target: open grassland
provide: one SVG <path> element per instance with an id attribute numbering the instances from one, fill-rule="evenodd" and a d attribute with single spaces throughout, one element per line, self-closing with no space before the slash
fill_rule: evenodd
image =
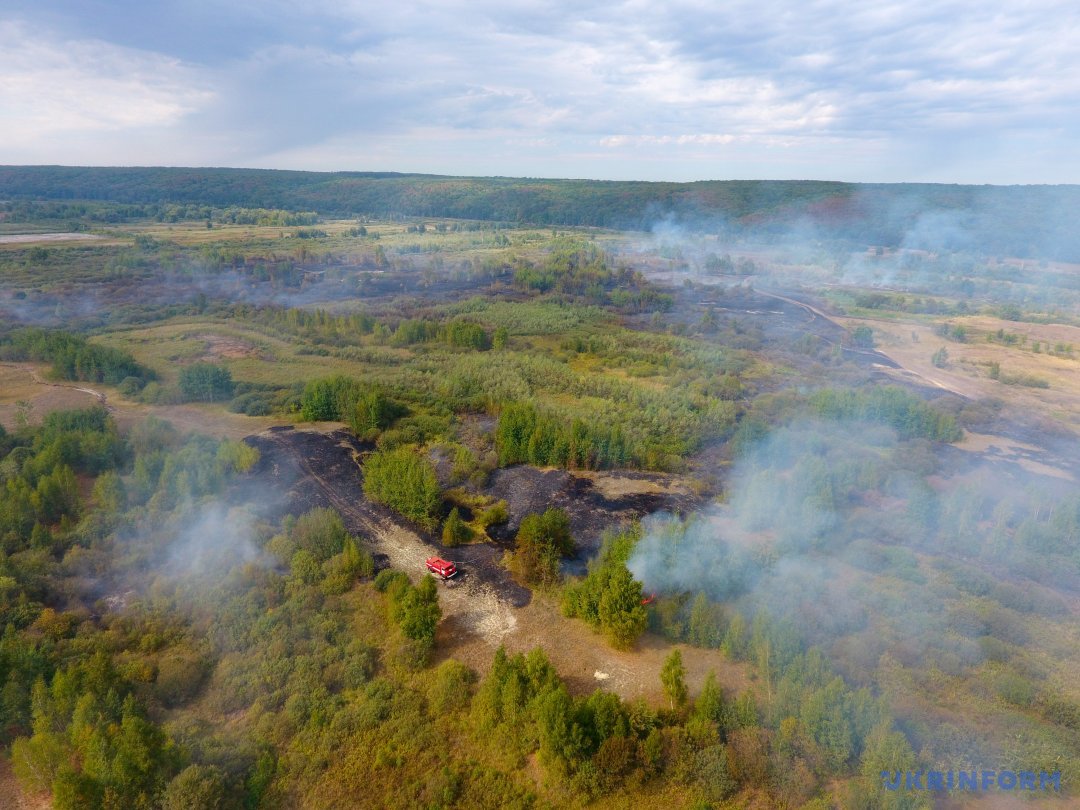
<path id="1" fill-rule="evenodd" d="M 1059 423 L 1075 433 L 1080 433 L 1080 328 L 1071 325 L 1020 323 L 984 316 L 951 317 L 946 320 L 951 327 L 962 327 L 966 333 L 963 342 L 940 336 L 938 325 L 945 319 L 931 319 L 894 313 L 893 318 L 846 318 L 841 321 L 853 329 L 860 325 L 870 326 L 874 331 L 877 346 L 881 352 L 924 379 L 972 399 L 995 398 L 1003 400 L 1018 410 L 1039 415 Z M 940 367 L 933 362 L 934 353 L 943 348 L 947 351 L 947 358 Z M 1018 337 L 1012 343 L 1004 343 L 996 337 L 999 330 Z M 1074 347 L 1072 352 L 1063 350 L 1065 346 Z M 1062 347 L 1062 351 L 1055 353 L 1055 347 Z"/>

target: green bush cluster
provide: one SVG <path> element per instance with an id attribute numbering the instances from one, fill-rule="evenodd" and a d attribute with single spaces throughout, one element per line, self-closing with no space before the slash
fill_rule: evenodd
<path id="1" fill-rule="evenodd" d="M 11 360 L 25 360 L 51 362 L 54 376 L 61 379 L 94 382 L 117 385 L 129 377 L 144 383 L 155 377 L 152 371 L 138 364 L 129 353 L 101 345 L 90 343 L 83 337 L 65 332 L 33 328 L 16 329 L 0 339 L 0 358 Z"/>
<path id="2" fill-rule="evenodd" d="M 179 375 L 179 390 L 186 401 L 222 402 L 233 398 L 234 384 L 231 373 L 226 367 L 209 363 L 199 362 L 182 368 Z"/>
<path id="3" fill-rule="evenodd" d="M 579 582 L 568 585 L 564 592 L 562 606 L 565 616 L 580 618 L 605 634 L 613 646 L 622 649 L 631 648 L 648 624 L 648 614 L 643 602 L 642 584 L 634 580 L 626 566 L 626 562 L 634 545 L 640 537 L 640 530 L 634 530 L 606 537 L 598 555 L 589 562 L 587 576 Z"/>
<path id="4" fill-rule="evenodd" d="M 809 396 L 809 407 L 819 418 L 876 421 L 886 424 L 895 429 L 902 438 L 923 438 L 935 441 L 952 442 L 961 439 L 962 433 L 953 416 L 925 402 L 915 395 L 897 386 L 878 386 L 856 389 L 822 389 Z"/>
<path id="5" fill-rule="evenodd" d="M 346 421 L 357 436 L 366 437 L 384 430 L 407 412 L 402 405 L 388 397 L 380 387 L 365 384 L 340 374 L 332 377 L 309 382 L 304 388 L 300 401 L 300 410 L 302 418 L 308 421 Z"/>
<path id="6" fill-rule="evenodd" d="M 569 525 L 569 516 L 564 510 L 550 506 L 543 514 L 529 514 L 522 519 L 515 540 L 515 550 L 512 560 L 512 568 L 526 583 L 542 587 L 552 587 L 560 581 L 560 562 L 562 557 L 571 555 L 575 548 Z"/>
<path id="7" fill-rule="evenodd" d="M 439 485 L 432 464 L 413 447 L 403 446 L 392 449 L 376 451 L 367 456 L 362 466 L 364 494 L 370 499 L 387 506 L 429 530 L 434 529 L 437 524 L 437 517 L 441 502 Z"/>
<path id="8" fill-rule="evenodd" d="M 496 434 L 496 442 L 501 463 L 509 464 L 525 462 L 538 466 L 554 466 L 585 469 L 595 469 L 624 466 L 629 457 L 625 439 L 619 426 L 607 427 L 591 426 L 578 419 L 569 424 L 553 415 L 543 414 L 531 403 L 507 403 L 500 411 Z"/>

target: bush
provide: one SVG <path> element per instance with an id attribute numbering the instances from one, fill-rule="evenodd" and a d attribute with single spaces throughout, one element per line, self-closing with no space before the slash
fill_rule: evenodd
<path id="1" fill-rule="evenodd" d="M 118 390 L 121 395 L 129 398 L 133 397 L 141 391 L 144 385 L 144 381 L 138 377 L 132 376 L 127 376 L 118 384 Z"/>
<path id="2" fill-rule="evenodd" d="M 631 577 L 625 563 L 640 533 L 635 530 L 605 539 L 600 552 L 589 564 L 586 579 L 566 588 L 563 598 L 563 613 L 569 617 L 578 617 L 606 634 L 614 647 L 628 649 L 648 626 L 648 613 L 642 602 L 642 585 Z"/>
<path id="3" fill-rule="evenodd" d="M 473 539 L 474 534 L 471 528 L 461 519 L 458 508 L 454 506 L 443 527 L 442 536 L 442 543 L 448 547 L 454 547 L 469 542 Z"/>
<path id="4" fill-rule="evenodd" d="M 363 465 L 363 489 L 366 496 L 375 501 L 391 508 L 429 530 L 435 529 L 437 522 L 436 515 L 440 504 L 439 487 L 434 468 L 428 459 L 409 447 L 399 447 L 394 449 L 377 451 L 368 456 Z"/>
<path id="5" fill-rule="evenodd" d="M 574 553 L 574 546 L 569 527 L 569 517 L 564 510 L 551 507 L 542 514 L 527 515 L 522 521 L 516 537 L 516 550 L 513 560 L 513 566 L 520 577 L 531 585 L 550 586 L 558 582 L 560 571 L 560 557 Z"/>
<path id="6" fill-rule="evenodd" d="M 178 774 L 169 784 L 162 798 L 161 810 L 220 810 L 226 806 L 226 783 L 224 773 L 215 766 L 190 765 Z"/>
<path id="7" fill-rule="evenodd" d="M 158 662 L 158 671 L 153 690 L 160 701 L 168 707 L 175 707 L 184 704 L 197 693 L 208 671 L 206 661 L 197 653 L 188 649 L 182 648 L 170 651 Z"/>
<path id="8" fill-rule="evenodd" d="M 435 679 L 428 691 L 428 697 L 433 711 L 439 715 L 454 711 L 459 711 L 469 706 L 472 686 L 475 680 L 475 673 L 465 665 L 453 659 L 448 659 L 438 666 L 434 673 Z"/>
<path id="9" fill-rule="evenodd" d="M 873 349 L 875 344 L 872 328 L 865 325 L 860 325 L 854 329 L 851 335 L 852 343 L 855 347 Z"/>
<path id="10" fill-rule="evenodd" d="M 224 367 L 208 363 L 196 363 L 182 369 L 179 376 L 179 389 L 185 400 L 194 401 L 218 402 L 230 399 L 233 394 L 234 385 L 230 371 Z"/>
<path id="11" fill-rule="evenodd" d="M 348 535 L 341 517 L 335 510 L 327 508 L 314 508 L 298 518 L 290 534 L 297 548 L 307 551 L 320 563 L 326 561 L 343 550 Z"/>

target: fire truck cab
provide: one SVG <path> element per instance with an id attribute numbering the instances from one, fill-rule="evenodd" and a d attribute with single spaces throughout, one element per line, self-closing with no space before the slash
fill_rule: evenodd
<path id="1" fill-rule="evenodd" d="M 456 567 L 453 562 L 447 561 L 437 557 L 431 557 L 426 560 L 426 567 L 429 572 L 443 580 L 446 581 L 456 576 L 458 572 Z"/>

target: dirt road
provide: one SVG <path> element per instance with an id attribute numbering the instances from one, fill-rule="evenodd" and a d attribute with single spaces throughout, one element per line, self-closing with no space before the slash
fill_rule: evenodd
<path id="1" fill-rule="evenodd" d="M 275 490 L 272 499 L 282 511 L 297 513 L 318 506 L 331 506 L 340 513 L 349 530 L 366 538 L 378 560 L 418 579 L 425 575 L 424 559 L 436 555 L 456 560 L 462 574 L 452 585 L 440 586 L 440 602 L 444 617 L 436 640 L 439 656 L 457 658 L 482 673 L 488 669 L 495 651 L 501 644 L 514 654 L 541 646 L 573 691 L 583 694 L 601 686 L 626 698 L 642 697 L 657 703 L 662 701 L 659 672 L 672 646 L 660 639 L 646 635 L 632 652 L 613 651 L 604 639 L 580 621 L 565 619 L 552 599 L 533 597 L 530 591 L 514 582 L 500 563 L 503 549 L 485 543 L 446 550 L 437 540 L 362 497 L 362 476 L 355 457 L 367 448 L 345 431 L 325 432 L 277 428 L 247 439 L 260 450 L 261 458 L 248 487 L 233 494 L 238 499 L 266 497 L 268 488 Z M 739 692 L 749 683 L 746 667 L 728 661 L 719 651 L 682 648 L 690 689 L 696 692 L 710 670 L 715 671 L 722 685 Z"/>

